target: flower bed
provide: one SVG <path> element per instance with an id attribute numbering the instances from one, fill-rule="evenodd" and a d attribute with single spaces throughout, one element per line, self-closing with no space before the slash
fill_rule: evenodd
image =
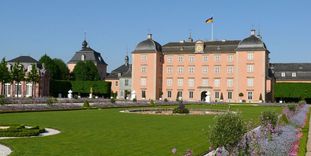
<path id="1" fill-rule="evenodd" d="M 22 137 L 37 136 L 41 133 L 44 133 L 45 131 L 45 129 L 38 126 L 29 126 L 19 125 L 11 124 L 7 124 L 5 125 L 0 125 L 0 137 Z"/>

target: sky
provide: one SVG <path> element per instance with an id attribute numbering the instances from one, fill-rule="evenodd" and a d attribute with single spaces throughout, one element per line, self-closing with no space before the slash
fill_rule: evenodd
<path id="1" fill-rule="evenodd" d="M 57 0 L 50 1 L 36 0 L 2 0 L 0 4 L 0 58 L 5 57 L 9 60 L 22 55 L 27 55 L 37 59 L 46 54 L 53 58 L 59 58 L 67 62 L 72 58 L 76 51 L 79 51 L 86 31 L 86 38 L 91 48 L 99 52 L 108 64 L 108 72 L 123 64 L 125 55 L 131 53 L 139 42 L 145 40 L 148 33 L 153 34 L 153 39 L 163 45 L 167 43 L 187 39 L 191 33 L 194 40 L 211 40 L 211 25 L 203 22 L 210 17 L 214 17 L 214 39 L 221 40 L 241 40 L 249 36 L 251 28 L 259 31 L 270 52 L 271 63 L 290 62 L 311 62 L 311 37 L 311 15 L 311 0 L 237 0 L 233 1 L 217 0 L 158 0 L 154 1 L 146 0 Z"/>

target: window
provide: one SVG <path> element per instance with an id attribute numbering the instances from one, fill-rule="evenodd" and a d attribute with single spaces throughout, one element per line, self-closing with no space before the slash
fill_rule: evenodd
<path id="1" fill-rule="evenodd" d="M 167 63 L 171 64 L 173 61 L 173 60 L 172 56 L 168 56 L 167 59 Z"/>
<path id="2" fill-rule="evenodd" d="M 228 99 L 231 100 L 232 98 L 232 92 L 230 90 L 228 93 Z"/>
<path id="3" fill-rule="evenodd" d="M 21 94 L 21 83 L 17 84 L 15 84 L 15 86 L 17 94 L 15 92 L 16 97 L 18 94 L 18 98 L 19 97 L 23 96 Z"/>
<path id="4" fill-rule="evenodd" d="M 118 81 L 116 81 L 115 84 L 115 86 L 118 86 Z"/>
<path id="5" fill-rule="evenodd" d="M 220 55 L 219 54 L 215 54 L 214 57 L 215 57 L 215 61 L 218 62 L 220 61 Z"/>
<path id="6" fill-rule="evenodd" d="M 233 87 L 233 79 L 227 79 L 227 87 L 229 88 Z"/>
<path id="7" fill-rule="evenodd" d="M 254 79 L 252 78 L 248 78 L 247 81 L 247 86 L 249 87 L 253 87 L 254 81 Z"/>
<path id="8" fill-rule="evenodd" d="M 5 86 L 5 95 L 8 97 L 12 96 L 11 95 L 11 87 L 10 83 L 6 83 Z"/>
<path id="9" fill-rule="evenodd" d="M 188 79 L 188 86 L 190 87 L 194 87 L 194 79 Z"/>
<path id="10" fill-rule="evenodd" d="M 172 97 L 172 92 L 171 91 L 167 91 L 167 97 L 170 98 Z"/>
<path id="11" fill-rule="evenodd" d="M 142 90 L 142 98 L 145 99 L 146 97 L 146 91 L 144 90 Z"/>
<path id="12" fill-rule="evenodd" d="M 247 65 L 247 71 L 248 73 L 252 73 L 254 70 L 254 65 L 250 64 L 252 65 Z"/>
<path id="13" fill-rule="evenodd" d="M 141 85 L 142 86 L 146 86 L 146 78 L 141 78 L 141 83 L 140 81 Z"/>
<path id="14" fill-rule="evenodd" d="M 296 72 L 293 72 L 292 75 L 292 77 L 296 77 Z"/>
<path id="15" fill-rule="evenodd" d="M 192 99 L 193 97 L 193 91 L 189 91 L 189 98 Z"/>
<path id="16" fill-rule="evenodd" d="M 214 87 L 220 87 L 220 79 L 214 79 Z"/>
<path id="17" fill-rule="evenodd" d="M 26 86 L 26 97 L 28 97 L 32 96 L 32 84 L 31 83 L 27 83 Z"/>
<path id="18" fill-rule="evenodd" d="M 128 86 L 129 84 L 129 80 L 127 79 L 125 79 L 125 86 Z"/>
<path id="19" fill-rule="evenodd" d="M 218 99 L 220 98 L 219 92 L 217 90 L 215 93 L 215 98 Z"/>
<path id="20" fill-rule="evenodd" d="M 173 72 L 173 71 L 172 67 L 167 67 L 167 73 L 170 74 Z"/>
<path id="21" fill-rule="evenodd" d="M 81 61 L 84 61 L 85 59 L 85 55 L 83 53 L 81 56 Z"/>
<path id="22" fill-rule="evenodd" d="M 207 62 L 208 60 L 208 56 L 203 56 L 203 62 Z"/>
<path id="23" fill-rule="evenodd" d="M 32 69 L 32 65 L 30 65 L 27 67 L 27 70 L 29 73 Z"/>
<path id="24" fill-rule="evenodd" d="M 183 56 L 178 56 L 178 61 L 179 63 L 183 63 Z"/>
<path id="25" fill-rule="evenodd" d="M 178 67 L 178 73 L 181 74 L 183 73 L 184 67 Z"/>
<path id="26" fill-rule="evenodd" d="M 172 79 L 167 79 L 167 86 L 172 86 Z"/>
<path id="27" fill-rule="evenodd" d="M 214 72 L 217 74 L 221 73 L 220 72 L 220 66 L 215 66 L 214 68 Z"/>
<path id="28" fill-rule="evenodd" d="M 141 69 L 141 71 L 142 73 L 146 73 L 146 66 L 142 66 Z"/>
<path id="29" fill-rule="evenodd" d="M 195 67 L 189 67 L 188 70 L 189 68 L 189 73 L 193 74 L 195 69 Z"/>
<path id="30" fill-rule="evenodd" d="M 141 60 L 142 62 L 146 62 L 147 60 L 147 55 L 141 55 Z"/>
<path id="31" fill-rule="evenodd" d="M 208 68 L 209 67 L 206 66 L 202 67 L 202 72 L 203 74 L 207 74 L 208 72 Z"/>
<path id="32" fill-rule="evenodd" d="M 285 77 L 285 72 L 282 72 L 281 75 L 281 77 Z"/>
<path id="33" fill-rule="evenodd" d="M 195 57 L 193 56 L 189 56 L 189 62 L 192 63 L 195 61 Z"/>
<path id="34" fill-rule="evenodd" d="M 227 72 L 228 74 L 232 74 L 233 72 L 233 66 L 227 66 Z"/>
<path id="35" fill-rule="evenodd" d="M 178 82 L 177 81 L 178 85 L 177 83 L 178 87 L 182 87 L 183 85 L 183 79 L 179 79 L 177 80 Z"/>
<path id="36" fill-rule="evenodd" d="M 202 79 L 202 85 L 204 86 L 208 86 L 208 79 Z"/>
<path id="37" fill-rule="evenodd" d="M 177 94 L 177 96 L 178 98 L 182 98 L 182 91 L 178 91 Z"/>
<path id="38" fill-rule="evenodd" d="M 251 60 L 250 61 L 254 59 L 253 52 L 248 52 L 247 55 L 247 60 Z"/>
<path id="39" fill-rule="evenodd" d="M 252 100 L 253 98 L 253 92 L 248 92 L 248 100 Z"/>
<path id="40" fill-rule="evenodd" d="M 233 62 L 233 56 L 234 55 L 230 54 L 228 56 L 228 62 Z"/>

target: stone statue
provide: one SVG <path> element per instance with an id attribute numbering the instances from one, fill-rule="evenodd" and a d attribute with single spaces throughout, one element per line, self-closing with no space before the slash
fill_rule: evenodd
<path id="1" fill-rule="evenodd" d="M 68 93 L 67 97 L 70 99 L 72 98 L 72 90 L 69 90 Z"/>

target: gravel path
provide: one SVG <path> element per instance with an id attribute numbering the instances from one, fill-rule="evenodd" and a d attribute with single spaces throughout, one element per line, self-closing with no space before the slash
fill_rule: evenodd
<path id="1" fill-rule="evenodd" d="M 42 133 L 38 136 L 31 136 L 34 137 L 43 137 L 48 136 L 55 135 L 60 133 L 60 131 L 50 128 L 45 128 L 46 132 L 44 133 Z M 7 156 L 13 151 L 8 147 L 0 144 L 0 156 Z M 27 137 L 0 137 L 0 140 L 8 139 L 21 138 L 29 138 Z"/>

